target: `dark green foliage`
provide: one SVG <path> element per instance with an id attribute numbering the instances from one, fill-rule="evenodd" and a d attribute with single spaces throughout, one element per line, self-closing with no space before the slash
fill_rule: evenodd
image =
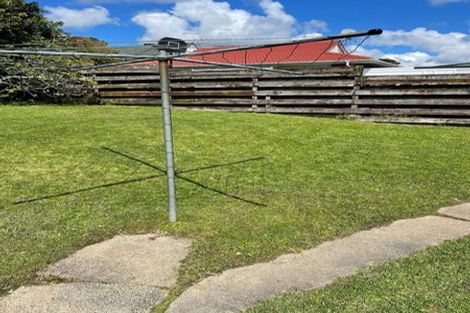
<path id="1" fill-rule="evenodd" d="M 58 41 L 57 46 L 70 51 L 71 50 L 83 52 L 100 53 L 116 53 L 116 50 L 109 47 L 107 42 L 92 37 L 72 36 L 65 36 Z M 108 63 L 115 62 L 115 60 L 100 58 L 102 59 L 95 59 L 82 58 L 78 59 L 73 59 L 74 63 L 79 64 L 84 67 L 89 66 L 96 64 L 104 64 Z"/>
<path id="2" fill-rule="evenodd" d="M 44 11 L 40 8 L 38 3 L 34 2 L 28 3 L 23 0 L 0 0 L 0 44 L 5 45 L 10 45 L 37 44 L 41 45 L 45 42 L 53 42 L 63 36 L 64 32 L 59 28 L 63 23 L 57 22 L 51 22 L 44 17 Z"/>
<path id="3" fill-rule="evenodd" d="M 59 46 L 69 48 L 74 48 L 78 50 L 83 51 L 98 53 L 112 53 L 115 51 L 108 47 L 108 43 L 92 37 L 72 36 L 62 37 L 58 44 Z"/>
<path id="4" fill-rule="evenodd" d="M 0 102 L 16 102 L 25 103 L 36 102 L 61 103 L 76 101 L 79 97 L 82 102 L 94 102 L 93 95 L 93 82 L 85 77 L 78 69 L 84 66 L 92 65 L 96 63 L 104 63 L 100 60 L 29 56 L 18 56 L 12 57 L 0 56 Z M 50 21 L 44 16 L 44 12 L 36 2 L 27 3 L 23 0 L 16 0 L 8 1 L 0 0 L 0 44 L 3 48 L 50 49 L 74 49 L 78 51 L 97 52 L 111 52 L 106 42 L 101 41 L 94 38 L 74 36 L 69 36 L 60 27 L 63 23 Z"/>
<path id="5" fill-rule="evenodd" d="M 35 57 L 0 57 L 0 101 L 7 102 L 15 101 L 24 103 L 27 102 L 41 101 L 51 103 L 62 103 L 71 101 L 75 101 L 79 98 L 92 100 L 93 94 L 93 81 L 88 79 L 79 72 L 73 69 L 79 64 L 76 60 L 71 59 Z"/>

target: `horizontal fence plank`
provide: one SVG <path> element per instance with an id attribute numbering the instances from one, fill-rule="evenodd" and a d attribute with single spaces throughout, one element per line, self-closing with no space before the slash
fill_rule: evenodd
<path id="1" fill-rule="evenodd" d="M 103 98 L 150 98 L 157 98 L 161 97 L 161 93 L 156 91 L 113 91 L 111 92 L 99 92 L 98 95 Z"/>
<path id="2" fill-rule="evenodd" d="M 174 107 L 177 108 L 195 110 L 213 111 L 234 112 L 248 112 L 261 113 L 265 113 L 264 110 L 259 110 L 249 107 L 228 106 L 219 107 L 215 106 L 196 106 L 198 107 L 192 106 L 186 106 L 182 107 Z"/>
<path id="3" fill-rule="evenodd" d="M 125 75 L 121 76 L 98 76 L 94 78 L 97 82 L 109 82 L 120 81 L 125 82 L 129 81 L 129 82 L 150 81 L 155 81 L 159 82 L 159 78 L 160 79 L 158 75 L 144 75 L 140 76 L 128 75 Z"/>
<path id="4" fill-rule="evenodd" d="M 157 106 L 161 105 L 161 100 L 157 98 L 103 98 L 99 100 L 101 104 L 116 105 L 126 105 L 145 106 Z"/>
<path id="5" fill-rule="evenodd" d="M 444 106 L 449 105 L 455 106 L 457 105 L 466 106 L 470 105 L 470 98 L 458 99 L 452 99 L 446 98 L 442 99 L 430 98 L 432 99 L 420 98 L 407 99 L 399 98 L 392 99 L 388 98 L 386 99 L 370 98 L 360 98 L 354 102 L 358 105 L 386 105 L 391 106 L 414 105 Z"/>
<path id="6" fill-rule="evenodd" d="M 261 105 L 305 105 L 350 105 L 353 103 L 352 99 L 344 98 L 346 99 L 341 99 L 327 98 L 323 99 L 307 98 L 301 99 L 272 99 L 268 100 L 264 99 L 257 99 L 257 103 Z"/>
<path id="7" fill-rule="evenodd" d="M 376 87 L 391 88 L 419 88 L 421 87 L 426 88 L 430 87 L 433 88 L 438 87 L 455 86 L 460 87 L 458 86 L 466 87 L 470 86 L 470 81 L 463 81 L 457 80 L 453 81 L 443 80 L 433 80 L 411 81 L 395 81 L 385 80 L 383 81 L 370 81 L 359 83 L 357 84 L 362 88 L 372 88 Z"/>
<path id="8" fill-rule="evenodd" d="M 318 73 L 307 73 L 303 75 L 282 74 L 278 73 L 269 74 L 265 73 L 261 74 L 257 73 L 245 75 L 231 74 L 215 75 L 203 73 L 198 75 L 194 74 L 176 75 L 172 75 L 170 79 L 179 81 L 188 80 L 224 80 L 233 79 L 233 80 L 250 78 L 250 77 L 262 79 L 267 79 L 272 78 L 279 79 L 277 78 L 288 79 L 298 79 L 299 77 L 306 78 L 313 78 L 318 79 L 322 78 L 326 79 L 337 78 L 355 78 L 358 74 L 353 72 L 339 73 L 330 73 L 320 72 Z"/>
<path id="9" fill-rule="evenodd" d="M 253 91 L 239 91 L 235 90 L 223 91 L 199 91 L 195 90 L 193 91 L 171 91 L 171 96 L 174 97 L 253 97 Z M 110 98 L 119 97 L 123 98 L 130 97 L 161 97 L 161 93 L 158 91 L 127 91 L 123 92 L 119 91 L 112 91 L 110 92 L 99 92 L 99 97 Z"/>
<path id="10" fill-rule="evenodd" d="M 353 91 L 352 89 L 348 90 L 338 89 L 334 90 L 326 89 L 328 90 L 321 89 L 316 90 L 260 90 L 253 93 L 257 96 L 290 96 L 294 97 L 317 96 L 333 96 L 331 97 L 340 96 L 351 96 Z"/>
<path id="11" fill-rule="evenodd" d="M 254 85 L 252 81 L 243 82 L 229 81 L 225 82 L 221 81 L 215 82 L 180 82 L 173 79 L 170 83 L 171 88 L 176 89 L 221 89 L 244 88 L 250 88 Z"/>
<path id="12" fill-rule="evenodd" d="M 402 82 L 409 81 L 460 81 L 458 80 L 468 81 L 470 78 L 468 74 L 456 74 L 454 75 L 413 75 L 391 76 L 362 76 L 361 79 L 362 82 L 375 81 L 398 81 Z"/>
<path id="13" fill-rule="evenodd" d="M 192 99 L 172 99 L 172 103 L 175 105 L 221 105 L 219 106 L 236 104 L 250 106 L 254 105 L 261 106 L 305 106 L 309 105 L 316 106 L 350 106 L 352 101 L 347 99 L 324 99 L 316 100 L 312 99 L 298 100 L 260 100 L 229 98 L 222 99 L 218 98 L 196 98 Z M 155 98 L 102 98 L 103 103 L 124 103 L 128 100 L 133 103 L 136 103 L 140 101 L 147 103 L 151 103 L 160 104 L 160 98 Z"/>
<path id="14" fill-rule="evenodd" d="M 451 88 L 419 88 L 399 89 L 383 88 L 378 89 L 362 89 L 357 91 L 355 95 L 364 96 L 389 96 L 412 95 L 424 96 L 435 95 L 441 95 L 462 96 L 466 96 L 470 95 L 470 88 L 457 88 L 459 89 Z"/>
<path id="15" fill-rule="evenodd" d="M 130 83 L 109 84 L 98 84 L 97 87 L 98 90 L 159 90 L 160 88 L 160 84 L 158 83 L 134 83 L 128 82 Z"/>
<path id="16" fill-rule="evenodd" d="M 97 70 L 89 72 L 89 75 L 100 76 L 117 76 L 138 75 L 154 75 L 159 72 L 157 71 L 159 70 L 135 69 L 130 68 L 132 69 L 123 69 L 113 70 L 105 69 Z"/>
<path id="17" fill-rule="evenodd" d="M 470 117 L 470 110 L 435 109 L 424 108 L 422 109 L 382 109 L 360 108 L 355 109 L 351 108 L 314 108 L 310 107 L 306 108 L 302 107 L 295 108 L 275 107 L 270 110 L 273 113 L 310 114 L 346 114 L 369 115 L 394 115 L 417 116 L 453 116 Z"/>
<path id="18" fill-rule="evenodd" d="M 187 82 L 176 82 L 172 81 L 169 86 L 174 89 L 221 89 L 244 88 L 250 88 L 253 86 L 253 82 Z M 125 90 L 140 89 L 158 90 L 160 87 L 160 83 L 136 83 L 131 82 L 127 83 L 118 83 L 98 84 L 97 89 L 121 89 Z"/>
<path id="19" fill-rule="evenodd" d="M 470 126 L 470 119 L 446 118 L 408 118 L 378 117 L 363 117 L 358 120 L 379 123 L 407 124 L 430 125 L 443 125 L 464 126 Z"/>
<path id="20" fill-rule="evenodd" d="M 230 69 L 206 70 L 202 69 L 188 70 L 173 68 L 171 72 L 172 77 L 193 76 L 193 77 L 202 76 L 204 77 L 213 76 L 219 77 L 236 76 L 271 77 L 299 77 L 299 75 L 275 72 L 248 70 Z M 319 77 L 324 76 L 328 77 L 346 75 L 344 76 L 353 75 L 360 75 L 362 71 L 358 68 L 348 67 L 335 67 L 337 68 L 311 69 L 306 68 L 302 69 L 294 69 L 292 70 L 301 73 L 306 77 Z M 263 67 L 270 70 L 273 67 Z"/>
<path id="21" fill-rule="evenodd" d="M 364 88 L 373 87 L 391 87 L 389 88 L 406 86 L 413 87 L 422 87 L 445 86 L 470 86 L 470 78 L 464 80 L 460 79 L 444 80 L 434 79 L 436 80 L 392 80 L 364 80 L 359 82 L 359 85 Z"/>
<path id="22" fill-rule="evenodd" d="M 172 102 L 175 105 L 202 106 L 200 105 L 212 105 L 210 106 L 217 105 L 221 106 L 228 105 L 226 106 L 236 105 L 253 106 L 253 100 L 251 99 L 224 98 L 201 98 L 203 99 L 197 98 L 193 99 L 173 99 Z"/>
<path id="23" fill-rule="evenodd" d="M 297 88 L 314 87 L 334 88 L 341 87 L 354 87 L 354 79 L 332 80 L 316 79 L 314 80 L 294 80 L 290 81 L 282 80 L 264 80 L 256 82 L 256 86 L 264 88 L 273 88 L 275 87 L 280 88 L 284 88 L 299 87 Z"/>

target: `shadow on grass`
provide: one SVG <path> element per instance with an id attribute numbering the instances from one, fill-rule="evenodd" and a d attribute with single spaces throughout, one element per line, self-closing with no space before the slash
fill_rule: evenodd
<path id="1" fill-rule="evenodd" d="M 125 180 L 81 189 L 54 194 L 46 195 L 34 198 L 12 202 L 15 205 L 30 203 L 50 199 L 57 198 L 79 193 L 86 192 L 98 189 L 107 188 L 154 179 L 166 176 L 166 172 L 163 168 L 113 149 L 106 147 L 102 147 L 104 150 L 144 165 L 160 172 L 162 174 L 138 178 Z M 261 203 L 230 194 L 218 189 L 206 185 L 202 183 L 186 177 L 181 176 L 182 173 L 187 173 L 213 169 L 228 166 L 263 160 L 265 157 L 257 157 L 253 158 L 237 161 L 206 166 L 204 167 L 194 168 L 180 171 L 176 171 L 175 176 L 184 181 L 195 185 L 199 187 L 239 201 L 257 206 L 266 207 L 266 205 Z"/>
<path id="2" fill-rule="evenodd" d="M 126 180 L 95 186 L 90 187 L 66 192 L 48 195 L 42 196 L 35 198 L 13 202 L 13 204 L 17 205 L 22 204 L 35 202 L 43 200 L 57 198 L 66 196 L 79 193 L 86 192 L 98 189 L 107 188 L 126 184 L 140 182 L 148 180 L 154 179 L 165 176 L 165 174 L 158 174 L 160 175 L 155 175 L 144 177 Z"/>

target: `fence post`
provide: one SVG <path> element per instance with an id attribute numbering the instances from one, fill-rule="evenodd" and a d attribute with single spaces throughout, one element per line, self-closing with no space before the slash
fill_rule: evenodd
<path id="1" fill-rule="evenodd" d="M 97 78 L 96 71 L 94 70 L 92 70 L 92 77 L 91 75 L 94 84 L 93 89 L 94 96 L 97 96 L 98 98 L 99 103 L 102 104 L 102 100 L 100 96 L 100 91 L 99 86 L 97 82 Z"/>
<path id="2" fill-rule="evenodd" d="M 253 94 L 252 99 L 252 110 L 253 112 L 257 112 L 258 110 L 258 98 L 257 94 L 258 88 L 258 79 L 257 77 L 253 77 L 252 80 L 252 90 Z"/>
<path id="3" fill-rule="evenodd" d="M 363 67 L 358 67 L 357 66 L 356 71 L 354 78 L 354 85 L 352 95 L 352 102 L 351 109 L 358 109 L 358 105 L 359 95 L 357 94 L 361 87 L 361 79 L 363 71 Z"/>
<path id="4" fill-rule="evenodd" d="M 358 97 L 357 92 L 360 88 L 359 84 L 358 83 L 358 79 L 356 76 L 354 79 L 354 85 L 352 93 L 352 103 L 351 108 L 354 109 L 358 109 L 357 100 L 359 100 L 359 95 Z"/>
<path id="5" fill-rule="evenodd" d="M 265 113 L 269 114 L 269 112 L 270 114 L 272 110 L 271 97 L 271 96 L 266 96 L 266 102 Z"/>

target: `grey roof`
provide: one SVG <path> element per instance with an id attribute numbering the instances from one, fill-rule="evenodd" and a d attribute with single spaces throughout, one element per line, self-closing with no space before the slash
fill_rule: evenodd
<path id="1" fill-rule="evenodd" d="M 465 62 L 463 63 L 448 64 L 442 65 L 430 66 L 414 67 L 417 69 L 436 68 L 470 68 L 470 62 Z"/>
<path id="2" fill-rule="evenodd" d="M 157 50 L 155 47 L 151 46 L 146 46 L 142 45 L 140 46 L 118 46 L 112 47 L 117 53 L 122 54 L 131 54 L 140 55 L 140 54 L 144 55 L 153 54 L 157 54 Z"/>

